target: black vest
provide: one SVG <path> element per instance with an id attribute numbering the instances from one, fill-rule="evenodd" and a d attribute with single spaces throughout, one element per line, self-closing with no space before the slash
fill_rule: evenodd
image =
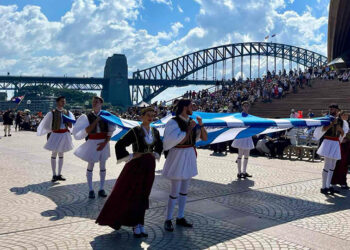
<path id="1" fill-rule="evenodd" d="M 337 132 L 337 125 L 339 125 L 342 129 L 343 125 L 343 120 L 339 118 L 335 118 L 337 119 L 337 123 L 334 125 L 329 129 L 328 129 L 324 135 L 325 136 L 334 137 L 338 137 L 340 136 L 340 132 Z"/>
<path id="2" fill-rule="evenodd" d="M 100 131 L 103 133 L 107 133 L 108 131 L 108 123 L 102 120 L 101 119 L 98 123 L 99 127 L 100 127 Z M 97 118 L 97 117 L 93 112 L 92 110 L 87 116 L 89 121 L 90 126 Z M 96 126 L 91 132 L 90 134 L 96 134 Z"/>
<path id="3" fill-rule="evenodd" d="M 135 152 L 144 153 L 151 153 L 155 151 L 155 146 L 158 139 L 159 141 L 160 136 L 158 130 L 151 128 L 151 130 L 153 137 L 153 141 L 151 144 L 147 144 L 144 137 L 145 137 L 145 133 L 141 126 L 136 126 L 138 127 L 134 127 L 132 130 L 134 133 L 136 138 L 136 142 L 132 144 L 132 149 L 135 154 Z"/>
<path id="4" fill-rule="evenodd" d="M 197 133 L 197 129 L 196 127 L 191 130 L 191 131 L 187 141 L 178 145 L 188 145 L 195 146 L 196 142 Z M 188 122 L 185 121 L 178 116 L 175 117 L 171 119 L 173 119 L 176 121 L 181 131 L 186 132 L 189 126 L 190 122 L 192 119 L 190 118 Z"/>

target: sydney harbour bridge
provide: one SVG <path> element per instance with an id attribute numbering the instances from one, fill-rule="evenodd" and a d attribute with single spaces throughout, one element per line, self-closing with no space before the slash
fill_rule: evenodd
<path id="1" fill-rule="evenodd" d="M 254 73 L 256 77 L 260 77 L 263 71 L 273 70 L 277 73 L 277 66 L 280 70 L 287 69 L 292 69 L 293 63 L 300 67 L 313 67 L 322 66 L 327 63 L 327 57 L 303 48 L 284 44 L 261 42 L 248 42 L 224 45 L 201 50 L 173 59 L 152 67 L 134 72 L 132 74 L 132 78 L 128 78 L 128 68 L 126 55 L 116 54 L 108 58 L 105 65 L 103 78 L 56 77 L 24 76 L 0 76 L 0 90 L 13 90 L 17 91 L 25 86 L 47 85 L 53 87 L 74 89 L 88 91 L 101 91 L 102 97 L 113 105 L 126 107 L 141 101 L 149 102 L 156 96 L 169 87 L 175 87 L 191 85 L 215 85 L 217 79 L 225 79 L 227 71 L 234 77 L 238 67 L 238 72 L 242 78 L 247 77 L 252 78 Z M 248 72 L 244 76 L 243 72 Z"/>

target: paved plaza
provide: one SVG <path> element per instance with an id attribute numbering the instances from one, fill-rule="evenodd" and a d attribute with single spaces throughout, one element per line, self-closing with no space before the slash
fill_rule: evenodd
<path id="1" fill-rule="evenodd" d="M 66 154 L 63 174 L 68 180 L 64 182 L 51 183 L 50 153 L 42 148 L 47 137 L 38 137 L 32 132 L 13 132 L 13 136 L 0 138 L 0 249 L 350 249 L 350 191 L 344 191 L 334 196 L 325 196 L 319 193 L 321 178 L 322 163 L 318 162 L 295 161 L 250 157 L 248 172 L 254 175 L 252 179 L 238 181 L 236 177 L 235 154 L 224 156 L 212 156 L 210 150 L 198 150 L 198 164 L 199 174 L 191 183 L 185 217 L 195 224 L 193 229 L 176 228 L 173 233 L 164 231 L 163 226 L 165 210 L 170 183 L 160 175 L 164 160 L 163 156 L 157 167 L 156 178 L 151 196 L 150 208 L 146 215 L 146 228 L 150 237 L 142 239 L 133 239 L 132 229 L 124 227 L 118 231 L 95 224 L 95 220 L 105 200 L 104 198 L 88 199 L 88 190 L 86 182 L 86 163 L 74 156 L 72 151 Z M 107 163 L 107 172 L 106 191 L 110 192 L 124 164 L 116 164 L 113 141 L 111 145 L 112 156 Z M 94 168 L 95 191 L 97 190 L 99 177 L 98 166 Z M 83 141 L 74 141 L 76 147 Z M 0 136 L 3 131 L 0 125 Z"/>

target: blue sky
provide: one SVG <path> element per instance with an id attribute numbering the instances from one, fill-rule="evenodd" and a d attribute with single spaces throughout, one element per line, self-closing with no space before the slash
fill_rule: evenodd
<path id="1" fill-rule="evenodd" d="M 14 0 L 0 0 L 0 52 L 0 76 L 9 72 L 13 75 L 19 74 L 36 75 L 60 75 L 89 76 L 102 77 L 105 59 L 115 53 L 126 53 L 130 73 L 138 68 L 145 68 L 193 51 L 225 43 L 263 41 L 266 35 L 276 34 L 274 41 L 303 47 L 326 55 L 328 12 L 329 0 L 162 0 Z M 165 99 L 170 96 L 164 92 L 161 97 Z"/>

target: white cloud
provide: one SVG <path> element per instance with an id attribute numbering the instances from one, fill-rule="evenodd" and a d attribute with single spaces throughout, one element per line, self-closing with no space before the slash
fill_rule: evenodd
<path id="1" fill-rule="evenodd" d="M 150 1 L 156 3 L 160 4 L 164 4 L 172 8 L 173 4 L 172 5 L 172 0 L 152 0 Z"/>
<path id="2" fill-rule="evenodd" d="M 178 10 L 181 14 L 182 13 L 184 12 L 180 5 L 177 5 Z"/>
<path id="3" fill-rule="evenodd" d="M 14 5 L 10 6 L 0 6 L 0 74 L 5 74 L 9 71 L 13 74 L 61 75 L 65 74 L 80 76 L 88 74 L 92 76 L 102 76 L 106 58 L 115 53 L 123 53 L 128 57 L 129 72 L 148 67 L 203 48 L 230 43 L 256 41 L 262 41 L 267 34 L 277 34 L 275 38 L 277 42 L 295 45 L 326 54 L 326 35 L 319 31 L 327 24 L 328 16 L 315 17 L 310 9 L 306 8 L 304 12 L 300 14 L 294 11 L 285 9 L 285 1 L 281 0 L 212 0 L 194 0 L 199 4 L 200 10 L 196 17 L 186 17 L 183 22 L 194 24 L 183 36 L 179 36 L 183 24 L 179 22 L 172 23 L 168 30 L 159 31 L 156 35 L 152 35 L 145 29 L 136 29 L 133 23 L 139 21 L 142 4 L 142 0 L 106 0 L 98 2 L 91 0 L 74 0 L 72 7 L 58 22 L 50 22 L 37 6 L 27 6 L 20 10 Z M 172 6 L 173 2 L 166 0 L 152 0 L 155 2 Z"/>

